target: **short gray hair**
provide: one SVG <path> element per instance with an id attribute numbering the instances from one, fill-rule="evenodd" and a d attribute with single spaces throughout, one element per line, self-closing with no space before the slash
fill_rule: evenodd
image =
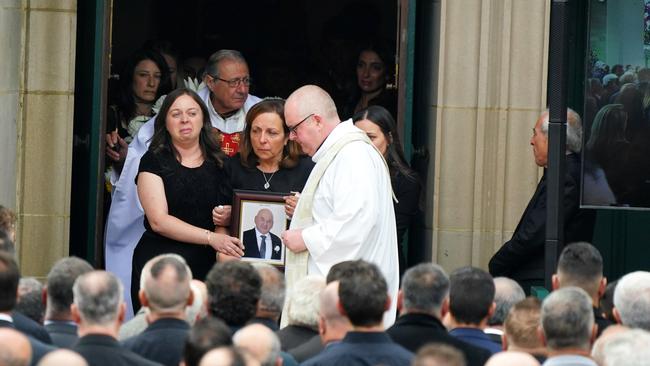
<path id="1" fill-rule="evenodd" d="M 440 311 L 443 302 L 449 293 L 449 278 L 443 268 L 436 264 L 430 263 L 421 263 L 407 270 L 404 275 L 402 281 L 403 305 L 406 310 L 416 310 L 436 313 Z"/>
<path id="2" fill-rule="evenodd" d="M 46 284 L 47 288 L 47 301 L 46 306 L 49 311 L 54 315 L 68 314 L 71 305 L 73 301 L 73 294 L 72 290 L 75 280 L 81 275 L 92 271 L 93 267 L 86 261 L 80 258 L 72 256 L 58 260 L 51 269 L 47 276 Z"/>
<path id="3" fill-rule="evenodd" d="M 525 299 L 525 292 L 517 282 L 507 277 L 494 277 L 495 291 L 494 301 L 496 305 L 495 311 L 491 318 L 487 321 L 489 325 L 502 325 L 504 322 L 511 308 L 517 303 Z"/>
<path id="4" fill-rule="evenodd" d="M 144 275 L 144 283 L 142 288 L 149 303 L 148 309 L 155 312 L 160 311 L 164 312 L 184 310 L 191 292 L 190 283 L 192 278 L 192 274 L 185 260 L 180 256 L 176 254 L 164 254 L 155 257 L 148 262 L 149 266 L 145 266 Z M 174 272 L 174 280 L 170 282 L 161 280 L 161 276 L 170 269 Z"/>
<path id="5" fill-rule="evenodd" d="M 571 108 L 567 108 L 567 115 L 566 146 L 566 150 L 574 153 L 578 153 L 581 151 L 582 143 L 582 121 L 578 113 Z M 549 112 L 547 109 L 543 114 L 543 122 L 541 126 L 541 131 L 548 137 L 549 119 Z"/>
<path id="6" fill-rule="evenodd" d="M 117 320 L 119 313 L 119 308 L 123 301 L 123 286 L 117 277 L 110 273 L 105 271 L 93 271 L 82 275 L 77 278 L 73 286 L 73 291 L 74 303 L 78 309 L 82 321 L 89 325 L 95 325 L 106 326 Z"/>
<path id="7" fill-rule="evenodd" d="M 559 350 L 569 348 L 576 348 L 589 349 L 594 322 L 594 316 L 592 302 L 588 294 L 583 290 L 577 287 L 565 287 L 551 293 L 542 303 L 541 320 L 543 330 L 548 348 L 555 350 Z"/>
<path id="8" fill-rule="evenodd" d="M 599 365 L 608 366 L 647 366 L 650 358 L 650 332 L 639 329 L 633 330 L 625 330 L 619 333 L 604 337 L 599 338 L 594 345 L 591 356 Z"/>
<path id="9" fill-rule="evenodd" d="M 247 64 L 247 63 L 241 52 L 235 50 L 223 49 L 212 54 L 208 60 L 205 71 L 206 75 L 207 74 L 214 77 L 219 77 L 219 65 L 222 61 L 227 60 L 234 61 L 240 63 Z"/>
<path id="10" fill-rule="evenodd" d="M 277 314 L 280 314 L 284 306 L 286 288 L 284 276 L 277 268 L 269 264 L 259 262 L 257 263 L 253 263 L 253 267 L 256 269 L 262 280 L 261 293 L 258 307 L 266 311 Z"/>
<path id="11" fill-rule="evenodd" d="M 646 330 L 650 330 L 650 272 L 642 271 L 637 271 L 628 274 L 621 278 L 616 286 L 614 294 L 614 305 L 619 315 L 623 325 L 633 328 L 640 328 Z"/>
<path id="12" fill-rule="evenodd" d="M 291 325 L 299 325 L 311 328 L 317 331 L 318 327 L 319 311 L 320 307 L 319 300 L 319 295 L 321 291 L 326 286 L 324 277 L 309 275 L 298 281 L 293 287 L 288 296 L 287 312 L 288 322 Z"/>

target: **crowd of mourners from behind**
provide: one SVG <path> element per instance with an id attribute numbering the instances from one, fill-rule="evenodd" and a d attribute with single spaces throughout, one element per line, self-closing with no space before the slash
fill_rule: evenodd
<path id="1" fill-rule="evenodd" d="M 631 206 L 646 207 L 650 202 L 650 166 L 647 157 L 650 152 L 650 68 L 637 68 L 618 64 L 611 67 L 601 61 L 596 61 L 592 67 L 591 74 L 586 83 L 584 123 L 585 159 L 584 203 L 592 205 Z"/>
<path id="2" fill-rule="evenodd" d="M 7 208 L 0 208 L 0 343 L 0 365 L 175 365 L 198 366 L 227 365 L 437 365 L 458 366 L 597 365 L 602 366 L 649 365 L 650 353 L 650 272 L 635 271 L 610 284 L 603 275 L 603 261 L 598 249 L 586 242 L 571 243 L 562 250 L 552 282 L 553 291 L 542 300 L 528 295 L 517 282 L 504 277 L 492 278 L 485 270 L 467 266 L 448 273 L 436 263 L 422 263 L 405 270 L 397 300 L 399 315 L 392 326 L 382 322 L 390 304 L 386 280 L 377 266 L 363 260 L 345 261 L 333 266 L 325 278 L 311 275 L 302 279 L 287 293 L 282 272 L 270 264 L 238 261 L 216 262 L 203 281 L 196 280 L 184 258 L 176 254 L 161 254 L 149 260 L 142 269 L 138 296 L 143 310 L 127 322 L 121 281 L 109 272 L 95 269 L 83 259 L 65 256 L 54 264 L 40 288 L 40 302 L 19 289 L 28 278 L 21 277 L 13 242 L 15 217 Z M 39 306 L 21 306 L 26 301 L 40 303 L 41 313 L 31 311 Z M 289 325 L 279 329 L 279 319 L 286 315 Z"/>

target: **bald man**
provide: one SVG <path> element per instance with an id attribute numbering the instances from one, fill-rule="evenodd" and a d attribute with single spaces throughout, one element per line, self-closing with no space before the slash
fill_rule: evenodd
<path id="1" fill-rule="evenodd" d="M 506 351 L 502 352 L 493 355 L 484 366 L 540 366 L 540 364 L 534 357 L 527 353 L 514 351 Z"/>
<path id="2" fill-rule="evenodd" d="M 285 103 L 285 122 L 290 132 L 289 138 L 297 142 L 316 164 L 305 185 L 293 215 L 290 230 L 282 232 L 283 242 L 292 253 L 287 253 L 286 270 L 288 290 L 296 282 L 307 274 L 325 276 L 333 265 L 346 260 L 365 260 L 378 266 L 386 280 L 391 300 L 391 309 L 385 313 L 384 324 L 388 328 L 395 320 L 399 275 L 397 233 L 392 198 L 391 181 L 387 166 L 381 154 L 374 146 L 363 131 L 354 126 L 351 119 L 341 122 L 335 105 L 329 94 L 317 86 L 306 85 L 293 92 Z"/>
<path id="3" fill-rule="evenodd" d="M 30 364 L 32 353 L 30 343 L 26 336 L 12 328 L 0 328 L 0 365 L 22 366 L 26 366 Z"/>
<path id="4" fill-rule="evenodd" d="M 269 209 L 263 208 L 259 210 L 254 219 L 255 227 L 243 232 L 244 257 L 268 259 L 272 259 L 277 260 L 281 259 L 281 248 L 282 244 L 280 238 L 269 231 L 273 228 L 274 222 L 273 214 Z"/>
<path id="5" fill-rule="evenodd" d="M 77 353 L 67 349 L 59 349 L 49 353 L 41 359 L 37 366 L 58 366 L 62 365 L 71 366 L 88 366 L 88 364 L 82 356 Z"/>
<path id="6" fill-rule="evenodd" d="M 233 335 L 233 341 L 234 345 L 248 352 L 255 359 L 264 365 L 282 366 L 283 362 L 283 358 L 280 354 L 281 350 L 280 341 L 276 335 L 267 327 L 261 324 L 253 323 L 242 328 Z"/>

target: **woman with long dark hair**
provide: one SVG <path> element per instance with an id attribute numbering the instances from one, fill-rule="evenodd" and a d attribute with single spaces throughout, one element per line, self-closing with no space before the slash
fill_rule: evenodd
<path id="1" fill-rule="evenodd" d="M 356 113 L 352 118 L 355 125 L 366 133 L 372 142 L 383 155 L 388 165 L 391 178 L 392 187 L 398 201 L 394 206 L 397 230 L 399 250 L 400 274 L 406 270 L 406 263 L 404 249 L 404 235 L 419 211 L 421 184 L 417 173 L 411 169 L 406 161 L 397 130 L 395 122 L 390 112 L 384 107 L 375 105 Z"/>

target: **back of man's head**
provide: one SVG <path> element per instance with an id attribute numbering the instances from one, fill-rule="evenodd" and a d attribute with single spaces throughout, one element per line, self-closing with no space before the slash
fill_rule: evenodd
<path id="1" fill-rule="evenodd" d="M 199 319 L 191 329 L 189 334 L 186 339 L 183 354 L 183 360 L 186 366 L 197 366 L 202 357 L 210 350 L 222 346 L 228 346 L 232 345 L 232 335 L 230 329 L 222 320 L 209 316 L 203 319 Z"/>
<path id="2" fill-rule="evenodd" d="M 200 361 L 199 366 L 247 366 L 246 360 L 240 351 L 236 348 L 229 346 L 222 346 L 213 349 L 208 352 L 204 355 Z"/>
<path id="3" fill-rule="evenodd" d="M 578 242 L 569 245 L 564 248 L 559 258 L 557 268 L 557 281 L 560 288 L 569 286 L 573 286 L 581 288 L 587 292 L 592 298 L 599 295 L 599 291 L 603 277 L 603 260 L 601 255 L 597 248 L 590 244 L 585 242 Z"/>
<path id="4" fill-rule="evenodd" d="M 266 263 L 254 263 L 253 265 L 259 274 L 262 281 L 260 300 L 258 304 L 258 316 L 262 313 L 267 314 L 275 318 L 279 316 L 284 306 L 286 288 L 284 276 L 277 268 Z"/>
<path id="5" fill-rule="evenodd" d="M 633 328 L 639 328 L 650 331 L 650 272 L 640 271 L 636 271 L 626 275 L 619 280 L 614 293 L 614 315 L 619 322 L 624 325 Z"/>
<path id="6" fill-rule="evenodd" d="M 17 293 L 20 276 L 20 271 L 16 262 L 11 254 L 4 252 L 0 252 L 0 312 L 10 312 L 15 307 L 17 299 Z"/>
<path id="7" fill-rule="evenodd" d="M 535 297 L 528 297 L 512 306 L 504 322 L 504 335 L 508 349 L 531 350 L 542 348 L 543 345 L 538 335 L 538 330 L 540 325 L 541 311 L 541 301 Z"/>
<path id="8" fill-rule="evenodd" d="M 356 260 L 356 270 L 347 277 L 339 279 L 339 300 L 342 309 L 355 327 L 368 327 L 380 325 L 382 322 L 384 312 L 388 309 L 389 302 L 387 284 L 382 273 L 376 265 L 362 260 Z"/>
<path id="9" fill-rule="evenodd" d="M 209 310 L 211 314 L 223 320 L 230 326 L 240 326 L 244 324 L 254 317 L 260 297 L 261 289 L 261 279 L 258 273 L 249 263 L 240 261 L 229 261 L 215 264 L 206 277 L 205 282 L 208 290 L 209 306 Z"/>
<path id="10" fill-rule="evenodd" d="M 61 348 L 62 349 L 57 349 L 48 353 L 39 361 L 38 366 L 58 366 L 62 365 L 69 366 L 88 366 L 87 362 L 82 356 L 75 352 L 70 350 Z"/>
<path id="11" fill-rule="evenodd" d="M 352 328 L 350 321 L 346 316 L 342 315 L 338 309 L 339 296 L 338 295 L 339 281 L 335 281 L 328 284 L 321 292 L 319 296 L 319 302 L 320 306 L 319 313 L 319 332 L 323 343 L 339 340 Z"/>
<path id="12" fill-rule="evenodd" d="M 539 366 L 540 364 L 534 357 L 529 354 L 523 352 L 509 351 L 504 352 L 500 352 L 492 356 L 484 366 Z"/>
<path id="13" fill-rule="evenodd" d="M 592 338 L 594 334 L 594 317 L 591 300 L 585 291 L 576 287 L 566 287 L 553 292 L 545 298 L 542 304 L 541 321 L 543 334 L 547 348 L 551 351 L 559 351 L 569 349 L 576 349 L 589 350 Z"/>
<path id="14" fill-rule="evenodd" d="M 465 357 L 461 351 L 449 345 L 440 343 L 431 343 L 421 347 L 418 351 L 412 363 L 413 366 L 463 366 L 467 365 Z"/>
<path id="15" fill-rule="evenodd" d="M 32 352 L 30 343 L 27 337 L 20 332 L 14 329 L 6 327 L 0 328 L 0 365 L 5 366 L 25 366 L 29 365 L 32 357 Z"/>
<path id="16" fill-rule="evenodd" d="M 75 281 L 80 275 L 87 273 L 93 270 L 92 266 L 84 260 L 76 257 L 66 257 L 57 261 L 51 269 L 47 276 L 46 283 L 47 296 L 46 311 L 46 319 L 60 319 L 69 317 L 70 307 L 73 301 L 73 293 L 72 289 Z"/>
<path id="17" fill-rule="evenodd" d="M 73 303 L 79 314 L 81 325 L 102 326 L 106 327 L 111 326 L 117 322 L 120 315 L 120 308 L 123 301 L 123 287 L 119 280 L 111 273 L 104 271 L 91 271 L 78 277 L 74 283 L 73 288 Z"/>
<path id="18" fill-rule="evenodd" d="M 525 292 L 517 282 L 511 279 L 504 277 L 494 277 L 495 291 L 494 301 L 496 305 L 494 313 L 488 321 L 488 324 L 494 326 L 500 326 L 504 324 L 505 319 L 513 305 L 525 299 Z"/>
<path id="19" fill-rule="evenodd" d="M 45 306 L 43 302 L 43 285 L 40 281 L 33 277 L 23 277 L 19 280 L 18 295 L 17 303 L 14 310 L 41 324 L 43 323 Z"/>
<path id="20" fill-rule="evenodd" d="M 310 275 L 303 278 L 296 282 L 289 294 L 287 309 L 288 324 L 307 327 L 318 331 L 319 299 L 320 291 L 325 288 L 325 280 L 319 276 Z"/>
<path id="21" fill-rule="evenodd" d="M 348 276 L 356 271 L 356 261 L 349 260 L 347 261 L 339 262 L 331 267 L 326 277 L 326 283 L 328 284 L 335 281 L 338 281 L 343 278 Z"/>
<path id="22" fill-rule="evenodd" d="M 146 305 L 152 313 L 163 313 L 180 312 L 184 311 L 189 299 L 191 290 L 190 285 L 192 278 L 191 272 L 184 259 L 178 255 L 172 254 L 163 254 L 150 260 L 151 264 L 146 270 L 143 289 L 141 290 L 146 298 Z"/>
<path id="23" fill-rule="evenodd" d="M 620 331 L 607 337 L 601 336 L 594 345 L 592 352 L 592 357 L 599 365 L 612 366 L 645 366 L 650 364 L 650 332 L 639 329 Z"/>
<path id="24" fill-rule="evenodd" d="M 459 323 L 471 325 L 479 325 L 483 320 L 487 320 L 493 305 L 495 290 L 494 282 L 490 274 L 481 269 L 469 266 L 460 268 L 451 273 L 450 280 L 449 310 L 453 318 Z"/>
<path id="25" fill-rule="evenodd" d="M 260 362 L 262 366 L 275 366 L 281 359 L 280 353 L 281 347 L 280 341 L 276 334 L 267 327 L 258 323 L 253 323 L 242 328 L 233 335 L 233 341 L 234 345 L 249 352 L 254 358 Z"/>
<path id="26" fill-rule="evenodd" d="M 449 291 L 449 278 L 444 270 L 438 265 L 431 263 L 421 263 L 407 270 L 404 274 L 402 281 L 402 304 L 404 312 L 424 312 L 439 317 L 444 300 L 447 298 Z"/>

